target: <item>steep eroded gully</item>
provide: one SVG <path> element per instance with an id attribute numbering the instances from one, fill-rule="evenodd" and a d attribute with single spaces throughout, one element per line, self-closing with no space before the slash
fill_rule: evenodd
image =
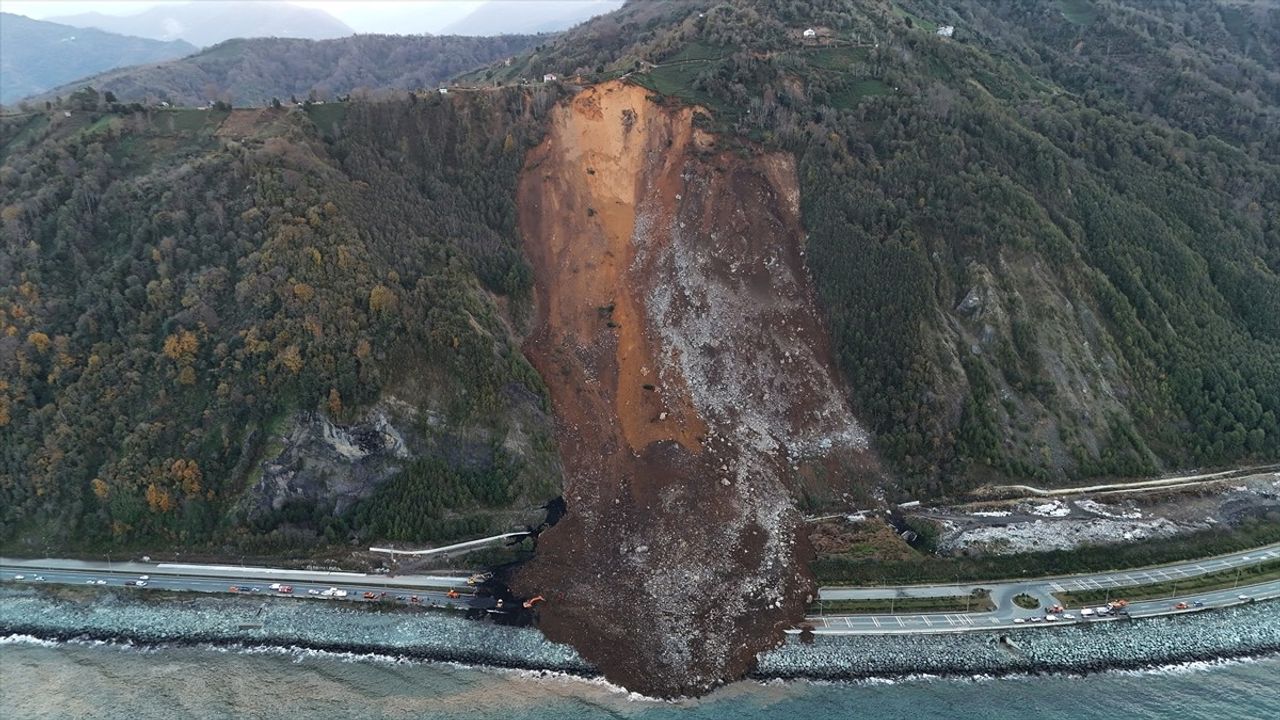
<path id="1" fill-rule="evenodd" d="M 611 680 L 635 691 L 657 696 L 696 695 L 749 671 L 758 652 L 781 641 L 783 630 L 800 620 L 814 588 L 788 482 L 808 465 L 824 465 L 865 452 L 867 438 L 850 413 L 833 372 L 803 263 L 798 193 L 793 160 L 781 154 L 744 155 L 716 149 L 715 138 L 693 128 L 693 109 L 659 107 L 638 87 L 611 82 L 586 89 L 554 111 L 548 136 L 527 158 L 519 188 L 520 226 L 535 275 L 538 321 L 524 348 L 550 388 L 566 476 L 567 515 L 540 537 L 536 557 L 514 578 L 517 593 L 545 595 L 539 624 L 551 639 L 571 644 Z"/>

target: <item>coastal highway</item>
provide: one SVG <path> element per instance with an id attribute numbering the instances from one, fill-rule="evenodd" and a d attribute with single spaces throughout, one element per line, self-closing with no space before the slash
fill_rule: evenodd
<path id="1" fill-rule="evenodd" d="M 363 594 L 370 591 L 386 601 L 408 603 L 415 595 L 421 605 L 489 608 L 492 599 L 474 597 L 463 575 L 384 575 L 349 572 L 304 570 L 243 566 L 137 562 L 97 562 L 73 560 L 0 558 L 0 581 L 10 582 L 129 587 L 136 592 L 150 589 L 226 593 L 234 585 L 243 594 L 273 596 L 272 582 L 292 585 L 293 597 L 364 602 Z M 1249 566 L 1280 558 L 1280 543 L 1248 551 L 1190 562 L 1127 571 L 961 585 L 858 588 L 821 588 L 821 600 L 962 596 L 979 587 L 989 590 L 995 611 L 970 613 L 820 614 L 806 619 L 818 633 L 854 633 L 953 632 L 966 630 L 1035 627 L 1049 623 L 1028 623 L 1029 618 L 1043 617 L 1044 611 L 1020 608 L 1013 603 L 1014 596 L 1024 593 L 1037 598 L 1046 607 L 1057 602 L 1054 593 L 1115 587 L 1119 598 L 1125 587 L 1164 582 Z M 1129 610 L 1132 617 L 1172 613 L 1176 601 L 1202 602 L 1207 609 L 1242 602 L 1240 595 L 1260 600 L 1280 597 L 1280 580 L 1253 586 L 1191 594 L 1171 599 L 1131 603 Z M 345 590 L 345 598 L 319 595 L 330 587 Z M 131 585 L 147 575 L 146 588 Z M 446 596 L 450 588 L 461 595 L 454 600 Z"/>
<path id="2" fill-rule="evenodd" d="M 245 589 L 238 594 L 273 596 L 278 595 L 268 587 L 273 583 L 291 585 L 293 597 L 365 602 L 363 593 L 387 594 L 386 600 L 407 603 L 416 595 L 421 605 L 467 607 L 474 598 L 464 576 L 412 576 L 394 577 L 372 574 L 232 566 L 126 562 L 104 563 L 69 560 L 43 559 L 39 560 L 0 558 L 0 580 L 22 583 L 128 587 L 135 590 L 164 590 L 227 593 L 232 586 Z M 345 597 L 319 595 L 330 587 L 348 592 Z M 140 589 L 131 583 L 147 576 L 146 586 Z M 461 595 L 456 599 L 448 598 L 446 594 L 452 588 Z"/>
<path id="3" fill-rule="evenodd" d="M 807 617 L 806 621 L 819 634 L 886 634 L 959 632 L 972 630 L 1023 629 L 1082 623 L 1123 622 L 1124 616 L 1083 618 L 1077 608 L 1065 611 L 1074 617 L 1046 623 L 1044 610 L 1027 610 L 1011 604 L 991 612 L 975 613 L 956 613 L 824 615 Z M 1185 614 L 1250 602 L 1280 598 L 1280 580 L 1255 585 L 1183 595 L 1172 598 L 1131 602 L 1127 609 L 1131 618 Z M 1180 601 L 1193 605 L 1197 602 L 1203 603 L 1203 607 L 1191 607 L 1185 610 L 1175 610 L 1174 605 Z M 1041 618 L 1040 622 L 1027 622 L 1031 617 Z"/>
<path id="4" fill-rule="evenodd" d="M 818 596 L 824 601 L 841 600 L 940 597 L 962 597 L 980 589 L 988 590 L 996 610 L 989 612 L 963 613 L 822 614 L 806 618 L 817 632 L 848 634 L 868 633 L 873 634 L 909 632 L 949 632 L 971 629 L 1038 627 L 1055 623 L 1029 622 L 1033 618 L 1044 618 L 1044 610 L 1020 608 L 1012 602 L 1018 594 L 1030 595 L 1039 601 L 1042 608 L 1057 604 L 1059 593 L 1087 590 L 1115 590 L 1111 597 L 1122 598 L 1125 588 L 1160 583 L 1171 583 L 1208 574 L 1244 568 L 1280 558 L 1280 543 L 1255 549 L 1194 561 L 1123 571 L 972 584 L 889 587 L 821 588 Z M 1128 608 L 1130 618 L 1185 612 L 1280 597 L 1280 580 L 1252 586 L 1182 595 L 1167 599 L 1133 602 Z M 1076 618 L 1064 622 L 1107 622 L 1123 618 L 1086 619 L 1079 616 L 1077 609 L 1067 609 Z M 1173 606 L 1179 601 L 1204 603 L 1204 607 L 1175 612 Z"/>
<path id="5" fill-rule="evenodd" d="M 871 587 L 822 587 L 819 592 L 819 600 L 883 599 L 910 597 L 960 597 L 981 589 L 990 590 L 998 605 L 999 599 L 995 596 L 1011 591 L 1010 597 L 1022 592 L 1045 597 L 1052 593 L 1105 589 L 1120 589 L 1133 586 L 1168 582 L 1248 566 L 1275 559 L 1280 559 L 1280 542 L 1258 548 L 1205 559 L 1132 570 L 1030 579 L 1009 579 L 984 583 Z"/>

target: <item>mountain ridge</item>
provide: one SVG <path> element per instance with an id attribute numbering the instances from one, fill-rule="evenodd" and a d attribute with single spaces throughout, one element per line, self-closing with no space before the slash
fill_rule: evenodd
<path id="1" fill-rule="evenodd" d="M 293 37 L 311 39 L 330 39 L 355 34 L 353 29 L 323 10 L 298 6 L 285 2 L 239 2 L 167 4 L 154 7 L 129 15 L 113 15 L 94 12 L 47 18 L 52 22 L 140 36 L 160 40 L 181 39 L 199 47 L 209 46 L 229 39 L 257 37 Z"/>
<path id="2" fill-rule="evenodd" d="M 140 63 L 166 60 L 184 56 L 196 51 L 196 47 L 183 41 L 164 42 L 35 20 L 10 13 L 0 13 L 0 103 L 7 104 L 97 72 Z"/>

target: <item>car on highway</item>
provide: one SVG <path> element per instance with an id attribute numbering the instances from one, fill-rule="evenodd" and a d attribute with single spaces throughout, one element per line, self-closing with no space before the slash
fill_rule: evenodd
<path id="1" fill-rule="evenodd" d="M 97 579 L 95 582 L 96 585 L 106 585 L 107 583 L 108 582 L 104 579 Z"/>
<path id="2" fill-rule="evenodd" d="M 1074 620 L 1076 619 L 1075 615 L 1068 613 L 1066 613 L 1061 616 L 1065 620 Z"/>
<path id="3" fill-rule="evenodd" d="M 32 578 L 35 581 L 43 581 L 46 579 L 41 575 L 37 575 Z"/>
<path id="4" fill-rule="evenodd" d="M 25 575 L 24 575 L 18 574 L 20 575 L 15 575 L 13 579 L 16 580 L 23 580 L 25 579 Z"/>
<path id="5" fill-rule="evenodd" d="M 1194 601 L 1193 603 L 1193 607 L 1199 608 L 1204 607 L 1204 602 L 1202 601 Z"/>
<path id="6" fill-rule="evenodd" d="M 317 589 L 311 588 L 313 589 L 308 589 L 307 592 L 310 595 L 320 595 L 321 591 Z"/>
<path id="7" fill-rule="evenodd" d="M 1015 618 L 1013 619 L 1013 623 L 1018 624 L 1022 624 L 1026 623 L 1026 618 L 1024 618 L 1018 617 L 1020 618 Z"/>
<path id="8" fill-rule="evenodd" d="M 1254 600 L 1251 596 L 1244 594 L 1237 595 L 1237 599 L 1243 602 L 1251 602 Z"/>
<path id="9" fill-rule="evenodd" d="M 1055 614 L 1047 614 L 1044 619 L 1047 622 L 1055 622 L 1058 620 L 1058 616 Z"/>

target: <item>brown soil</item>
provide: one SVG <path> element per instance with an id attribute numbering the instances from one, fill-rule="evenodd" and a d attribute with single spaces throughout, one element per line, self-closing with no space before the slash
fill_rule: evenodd
<path id="1" fill-rule="evenodd" d="M 692 128 L 692 109 L 667 109 L 647 100 L 645 90 L 617 82 L 588 88 L 554 112 L 546 141 L 529 153 L 519 187 L 520 225 L 535 274 L 538 320 L 524 348 L 550 388 L 566 479 L 567 515 L 540 538 L 537 556 L 516 576 L 516 592 L 546 595 L 539 623 L 550 639 L 570 643 L 610 679 L 640 693 L 663 696 L 700 694 L 749 670 L 757 653 L 781 641 L 784 629 L 800 621 L 813 591 L 807 544 L 788 487 L 812 467 L 862 456 L 867 439 L 850 414 L 834 376 L 805 270 L 794 163 L 787 155 L 719 152 L 712 138 Z"/>

